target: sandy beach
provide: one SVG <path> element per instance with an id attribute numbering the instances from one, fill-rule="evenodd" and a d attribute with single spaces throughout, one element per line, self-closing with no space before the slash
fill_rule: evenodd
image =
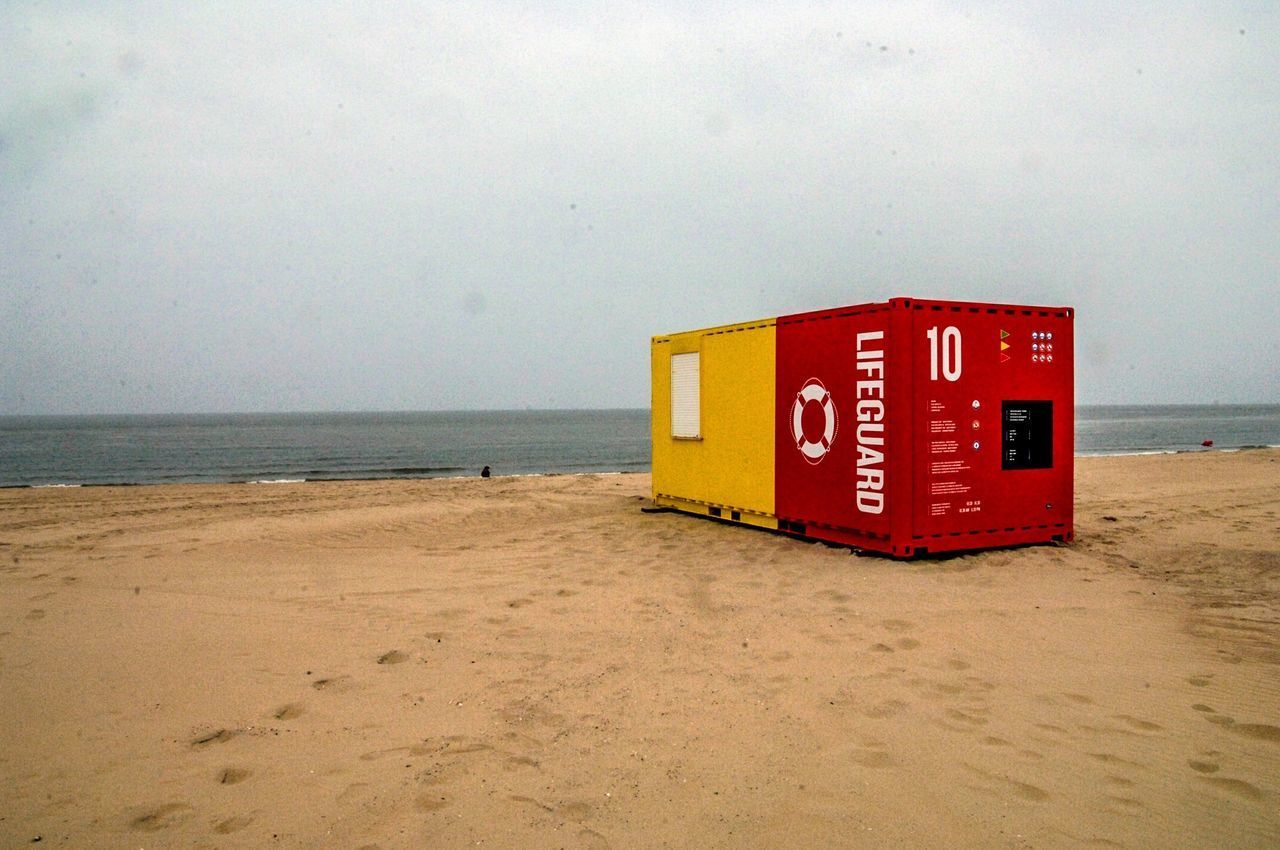
<path id="1" fill-rule="evenodd" d="M 902 563 L 682 515 L 646 513 L 648 475 L 0 491 L 0 846 L 462 848 L 1276 847 L 1280 838 L 1280 450 L 1077 459 L 1076 542 Z"/>

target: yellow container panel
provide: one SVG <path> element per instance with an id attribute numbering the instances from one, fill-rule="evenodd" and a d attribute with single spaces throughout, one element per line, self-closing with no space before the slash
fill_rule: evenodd
<path id="1" fill-rule="evenodd" d="M 740 512 L 740 521 L 774 528 L 774 479 L 776 356 L 775 324 L 770 320 L 653 338 L 651 347 L 652 389 L 653 494 L 655 503 L 705 513 L 707 505 L 725 508 L 724 518 L 730 519 L 729 510 Z M 699 352 L 701 436 L 696 439 L 674 438 L 671 426 L 671 355 Z"/>

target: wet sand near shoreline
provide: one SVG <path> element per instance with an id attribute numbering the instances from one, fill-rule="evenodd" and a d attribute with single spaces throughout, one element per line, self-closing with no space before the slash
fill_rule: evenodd
<path id="1" fill-rule="evenodd" d="M 0 844 L 81 847 L 409 847 L 632 848 L 852 847 L 1255 847 L 1280 845 L 1280 450 L 1077 459 L 1076 542 L 902 563 L 677 514 L 645 514 L 648 475 L 19 490 L 0 491 Z"/>

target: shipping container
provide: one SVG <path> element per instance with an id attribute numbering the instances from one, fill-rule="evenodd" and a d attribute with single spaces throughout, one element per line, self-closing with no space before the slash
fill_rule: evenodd
<path id="1" fill-rule="evenodd" d="M 866 304 L 652 337 L 651 346 L 652 390 L 652 495 L 655 505 L 899 557 L 1073 539 L 1073 309 L 1065 308 L 895 298 L 883 303 Z"/>

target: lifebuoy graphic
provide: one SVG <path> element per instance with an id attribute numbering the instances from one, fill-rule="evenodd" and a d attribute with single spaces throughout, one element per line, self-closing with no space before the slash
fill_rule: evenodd
<path id="1" fill-rule="evenodd" d="M 821 462 L 830 450 L 835 438 L 838 424 L 837 411 L 831 396 L 821 381 L 815 378 L 809 378 L 797 394 L 791 410 L 791 420 L 792 434 L 798 449 L 807 462 L 815 465 Z M 805 407 L 810 401 L 820 405 L 824 420 L 822 434 L 815 440 L 808 439 L 803 428 L 803 415 Z"/>

